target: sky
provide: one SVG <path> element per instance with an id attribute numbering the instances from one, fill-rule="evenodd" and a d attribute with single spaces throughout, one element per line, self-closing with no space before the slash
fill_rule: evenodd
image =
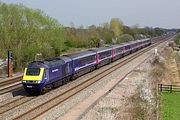
<path id="1" fill-rule="evenodd" d="M 141 27 L 149 26 L 150 27 L 173 28 L 180 28 L 180 0 L 0 0 L 2 2 L 19 4 L 20 3 L 30 8 L 43 10 L 42 11 L 49 16 L 58 20 L 62 25 L 66 26 L 70 26 L 71 21 L 72 22 L 74 23 L 76 27 L 83 25 L 84 26 L 89 26 L 93 24 L 98 25 L 99 25 L 106 22 L 110 22 L 111 18 L 118 18 L 123 21 L 124 25 L 132 26 L 137 24 Z"/>

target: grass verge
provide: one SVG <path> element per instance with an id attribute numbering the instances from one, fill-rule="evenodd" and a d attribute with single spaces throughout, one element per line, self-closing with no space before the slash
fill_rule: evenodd
<path id="1" fill-rule="evenodd" d="M 179 120 L 180 118 L 180 93 L 168 93 L 165 92 L 161 94 L 161 119 L 164 120 Z"/>

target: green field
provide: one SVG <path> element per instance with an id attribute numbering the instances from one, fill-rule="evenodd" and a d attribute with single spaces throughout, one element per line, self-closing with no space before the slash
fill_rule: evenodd
<path id="1" fill-rule="evenodd" d="M 180 93 L 162 93 L 161 96 L 161 119 L 164 120 L 180 120 Z"/>

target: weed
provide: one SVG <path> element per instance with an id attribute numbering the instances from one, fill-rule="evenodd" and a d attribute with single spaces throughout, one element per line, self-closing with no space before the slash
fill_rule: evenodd
<path id="1" fill-rule="evenodd" d="M 156 67 L 151 71 L 150 75 L 151 73 L 151 76 L 155 77 L 153 78 L 158 78 L 163 76 L 164 74 L 164 69 L 160 67 Z"/>
<path id="2" fill-rule="evenodd" d="M 103 113 L 108 112 L 113 113 L 117 111 L 117 108 L 111 107 L 101 107 L 98 111 L 98 112 Z"/>

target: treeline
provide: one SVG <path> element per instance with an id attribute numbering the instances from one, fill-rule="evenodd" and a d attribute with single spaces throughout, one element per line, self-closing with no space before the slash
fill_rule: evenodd
<path id="1" fill-rule="evenodd" d="M 178 45 L 180 45 L 180 34 L 177 34 L 175 38 L 175 43 Z"/>
<path id="2" fill-rule="evenodd" d="M 33 10 L 22 5 L 7 4 L 1 3 L 0 6 L 0 58 L 6 58 L 8 49 L 9 51 L 10 49 L 13 53 L 14 68 L 21 68 L 26 65 L 27 65 L 28 62 L 32 61 L 37 53 L 41 53 L 43 56 L 45 58 L 59 55 L 62 51 L 64 47 L 64 33 L 63 26 L 61 25 L 55 20 L 49 17 L 41 11 L 39 10 Z"/>
<path id="3" fill-rule="evenodd" d="M 106 44 L 112 44 L 125 42 L 138 39 L 149 37 L 158 36 L 163 34 L 164 30 L 159 28 L 155 28 L 155 29 L 147 27 L 143 28 L 138 28 L 138 26 L 130 27 L 123 25 L 122 21 L 116 18 L 111 19 L 111 21 L 98 26 L 92 25 L 88 27 L 80 26 L 79 28 L 75 27 L 72 22 L 70 27 L 64 27 L 55 20 L 45 14 L 39 10 L 34 10 L 21 5 L 10 4 L 0 3 L 0 58 L 6 59 L 7 51 L 10 50 L 13 52 L 13 57 L 14 67 L 17 71 L 22 68 L 35 59 L 35 57 L 38 53 L 42 54 L 42 58 L 48 58 L 58 56 L 69 49 L 74 48 L 85 48 L 98 47 L 100 42 L 102 41 Z"/>
<path id="4" fill-rule="evenodd" d="M 160 28 L 149 28 L 151 27 L 140 28 L 136 25 L 132 27 L 130 27 L 123 25 L 122 21 L 117 18 L 112 18 L 110 22 L 105 23 L 98 26 L 92 25 L 88 27 L 80 26 L 79 28 L 75 28 L 73 23 L 71 23 L 71 27 L 65 27 L 65 31 L 66 35 L 65 36 L 66 40 L 65 43 L 67 46 L 74 47 L 97 47 L 99 42 L 102 40 L 107 44 L 114 44 L 126 42 L 139 39 L 159 36 L 165 33 L 165 30 Z"/>

